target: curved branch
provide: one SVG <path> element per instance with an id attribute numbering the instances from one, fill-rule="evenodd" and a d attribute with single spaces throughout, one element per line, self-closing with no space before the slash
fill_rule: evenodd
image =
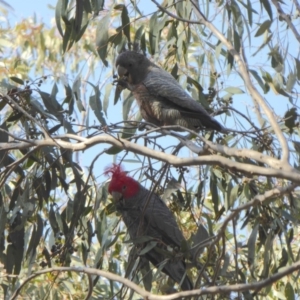
<path id="1" fill-rule="evenodd" d="M 8 143 L 0 143 L 0 150 L 9 150 L 24 149 L 32 147 L 33 145 L 39 148 L 47 146 L 58 147 L 74 151 L 79 151 L 87 149 L 95 145 L 104 143 L 112 145 L 124 150 L 130 151 L 134 153 L 143 155 L 166 162 L 176 167 L 187 166 L 200 165 L 204 164 L 209 165 L 218 165 L 236 172 L 240 172 L 251 176 L 256 175 L 271 177 L 283 178 L 295 182 L 300 183 L 300 173 L 288 165 L 277 168 L 269 168 L 233 161 L 228 158 L 215 154 L 202 156 L 181 158 L 177 156 L 148 148 L 129 141 L 125 139 L 112 137 L 114 136 L 103 135 L 90 138 L 81 138 L 82 141 L 77 143 L 72 143 L 65 141 L 56 139 L 56 137 L 52 137 L 51 139 L 37 140 L 29 140 L 28 142 Z M 216 148 L 222 150 L 222 146 L 207 141 L 207 143 Z M 244 149 L 240 150 L 236 150 L 236 153 L 244 154 L 247 155 L 247 150 Z M 65 137 L 71 138 L 76 136 L 70 134 L 66 134 Z M 229 152 L 235 150 L 233 149 L 227 148 Z M 266 157 L 266 160 L 272 158 Z"/>
<path id="2" fill-rule="evenodd" d="M 247 284 L 239 284 L 231 285 L 215 286 L 196 290 L 180 292 L 169 295 L 158 296 L 150 293 L 131 281 L 118 275 L 105 271 L 92 268 L 82 267 L 59 267 L 42 270 L 35 273 L 27 278 L 15 291 L 11 297 L 10 300 L 16 299 L 24 285 L 36 277 L 43 274 L 53 272 L 70 272 L 85 273 L 85 274 L 101 276 L 111 280 L 119 282 L 125 285 L 143 297 L 148 300 L 170 300 L 179 299 L 183 297 L 193 296 L 208 295 L 214 295 L 222 293 L 239 292 L 249 290 L 253 290 L 257 291 L 277 281 L 283 277 L 288 275 L 300 269 L 300 262 L 297 262 L 283 269 L 282 271 L 275 274 L 264 280 Z"/>
<path id="3" fill-rule="evenodd" d="M 33 279 L 38 276 L 46 273 L 57 272 L 71 272 L 84 273 L 89 275 L 95 275 L 104 277 L 110 280 L 116 281 L 121 283 L 125 285 L 134 291 L 141 295 L 145 297 L 146 297 L 152 294 L 148 292 L 136 284 L 129 280 L 118 275 L 105 271 L 92 268 L 84 267 L 56 267 L 52 268 L 46 269 L 36 272 L 24 280 L 24 281 L 15 291 L 11 297 L 10 300 L 12 300 L 16 299 L 19 294 L 21 290 L 25 285 L 26 284 Z"/>

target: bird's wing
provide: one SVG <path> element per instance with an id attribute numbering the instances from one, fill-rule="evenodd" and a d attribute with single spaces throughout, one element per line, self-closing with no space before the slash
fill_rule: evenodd
<path id="1" fill-rule="evenodd" d="M 172 75 L 160 68 L 156 67 L 151 67 L 151 68 L 143 82 L 150 94 L 159 97 L 163 97 L 166 101 L 170 101 L 170 104 L 174 104 L 181 109 L 186 112 L 190 112 L 194 114 L 202 114 L 209 115 L 202 105 L 196 101 L 190 96 L 185 92 L 178 82 L 174 79 Z"/>
<path id="2" fill-rule="evenodd" d="M 174 246 L 181 247 L 182 241 L 185 240 L 183 235 L 179 228 L 177 223 L 173 214 L 166 205 L 161 198 L 159 198 L 156 194 L 152 194 L 149 202 L 144 212 L 144 217 L 149 227 L 147 230 L 147 235 L 161 239 L 165 244 Z"/>
<path id="3" fill-rule="evenodd" d="M 201 124 L 205 127 L 217 130 L 221 132 L 223 128 L 221 124 L 208 114 L 208 113 L 201 104 L 196 101 L 187 93 L 183 89 L 171 74 L 156 66 L 151 66 L 147 75 L 143 81 L 144 86 L 146 87 L 150 95 L 159 101 L 166 109 L 170 108 L 178 110 L 183 117 L 196 119 L 200 120 Z"/>

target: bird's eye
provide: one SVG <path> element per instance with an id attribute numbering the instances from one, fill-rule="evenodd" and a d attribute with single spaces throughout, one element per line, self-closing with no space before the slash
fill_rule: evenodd
<path id="1" fill-rule="evenodd" d="M 131 67 L 132 67 L 132 63 L 129 63 L 128 66 Z"/>
<path id="2" fill-rule="evenodd" d="M 123 191 L 125 191 L 127 187 L 125 184 L 122 188 Z"/>

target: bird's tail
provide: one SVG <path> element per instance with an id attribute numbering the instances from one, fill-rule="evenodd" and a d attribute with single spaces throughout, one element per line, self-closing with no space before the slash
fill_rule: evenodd
<path id="1" fill-rule="evenodd" d="M 158 268 L 163 264 L 163 266 L 162 271 L 170 277 L 176 282 L 181 285 L 181 289 L 184 290 L 191 290 L 193 289 L 193 285 L 190 279 L 186 273 L 186 266 L 183 260 L 177 260 L 167 259 L 161 255 L 162 254 L 158 252 L 153 249 L 147 253 L 146 256 L 151 262 L 153 264 Z"/>

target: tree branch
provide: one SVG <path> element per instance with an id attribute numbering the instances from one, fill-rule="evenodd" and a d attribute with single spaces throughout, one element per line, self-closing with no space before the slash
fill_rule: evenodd
<path id="1" fill-rule="evenodd" d="M 249 290 L 253 290 L 257 291 L 277 281 L 283 277 L 288 275 L 300 269 L 300 262 L 292 264 L 288 267 L 264 280 L 259 281 L 248 284 L 240 284 L 230 285 L 216 286 L 189 291 L 180 292 L 169 295 L 165 295 L 161 296 L 155 295 L 145 290 L 136 284 L 129 280 L 113 273 L 105 271 L 92 268 L 82 267 L 58 267 L 47 269 L 42 270 L 35 273 L 27 278 L 15 291 L 9 300 L 15 300 L 24 286 L 26 284 L 33 279 L 38 276 L 46 273 L 57 272 L 68 272 L 85 273 L 85 274 L 101 276 L 110 280 L 116 281 L 121 283 L 125 285 L 141 296 L 148 300 L 170 300 L 179 299 L 183 297 L 197 296 L 206 295 L 214 295 L 222 293 L 239 292 Z"/>
<path id="2" fill-rule="evenodd" d="M 177 156 L 148 148 L 129 141 L 125 139 L 105 135 L 88 138 L 80 137 L 81 142 L 73 143 L 61 140 L 64 136 L 60 136 L 58 140 L 56 136 L 42 140 L 29 140 L 28 142 L 6 143 L 0 143 L 0 150 L 7 150 L 26 149 L 34 146 L 39 148 L 47 146 L 58 147 L 68 150 L 79 151 L 87 149 L 95 145 L 104 143 L 112 145 L 124 150 L 130 151 L 134 153 L 146 156 L 166 162 L 176 167 L 187 166 L 200 165 L 204 164 L 209 165 L 218 165 L 236 172 L 240 172 L 251 176 L 256 175 L 262 176 L 282 178 L 300 183 L 300 173 L 288 165 L 277 168 L 269 168 L 233 161 L 228 158 L 215 154 L 202 156 L 181 158 Z M 251 150 L 238 150 L 227 148 L 228 154 L 233 153 L 237 156 L 241 156 L 245 155 L 247 157 L 248 153 L 252 153 Z M 223 146 L 214 144 L 207 141 L 208 145 L 217 151 L 225 151 Z M 70 134 L 65 134 L 64 137 L 79 140 L 78 136 Z M 254 152 L 253 155 L 261 155 L 261 159 L 265 157 L 258 152 Z M 266 159 L 265 163 L 272 158 L 266 156 L 265 159 Z"/>
<path id="3" fill-rule="evenodd" d="M 295 5 L 299 15 L 300 15 L 300 5 L 297 0 L 293 0 L 293 1 Z"/>

